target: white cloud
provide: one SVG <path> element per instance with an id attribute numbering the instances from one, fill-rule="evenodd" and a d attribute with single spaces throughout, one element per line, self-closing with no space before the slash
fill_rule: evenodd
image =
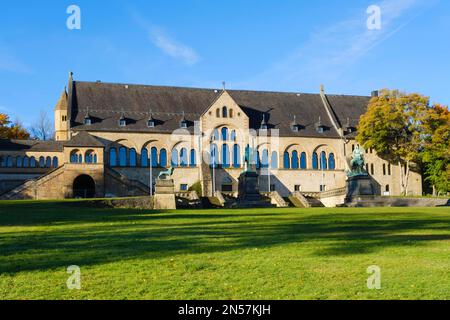
<path id="1" fill-rule="evenodd" d="M 169 37 L 161 30 L 155 28 L 149 31 L 150 35 L 150 38 L 154 45 L 160 49 L 166 54 L 173 58 L 178 59 L 182 61 L 188 65 L 194 65 L 199 61 L 199 57 L 195 50 L 190 47 L 180 43 L 174 40 Z"/>
<path id="2" fill-rule="evenodd" d="M 407 25 L 416 17 L 423 12 L 423 6 L 429 6 L 439 1 L 411 0 L 385 0 L 375 5 L 380 6 L 382 17 L 382 30 L 369 30 L 366 26 L 366 21 L 369 16 L 366 12 L 367 7 L 361 7 L 359 11 L 349 18 L 312 33 L 309 39 L 296 51 L 258 75 L 240 85 L 265 87 L 271 84 L 276 79 L 276 84 L 281 87 L 299 87 L 312 83 L 321 83 L 338 79 L 348 68 L 375 47 L 395 34 Z"/>
<path id="3" fill-rule="evenodd" d="M 181 61 L 187 65 L 194 65 L 200 60 L 199 56 L 195 50 L 189 46 L 179 42 L 168 35 L 162 28 L 154 26 L 150 24 L 139 16 L 137 13 L 133 14 L 133 18 L 137 24 L 141 26 L 147 33 L 150 41 L 165 54 L 173 58 Z"/>

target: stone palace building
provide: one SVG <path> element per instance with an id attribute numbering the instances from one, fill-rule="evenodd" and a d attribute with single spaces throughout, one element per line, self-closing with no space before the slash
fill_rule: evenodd
<path id="1" fill-rule="evenodd" d="M 319 94 L 291 93 L 217 89 L 205 89 L 74 81 L 71 72 L 67 88 L 62 93 L 55 107 L 55 141 L 15 140 L 0 140 L 0 199 L 55 199 L 79 197 L 117 197 L 147 195 L 160 172 L 174 166 L 173 177 L 176 191 L 181 194 L 200 184 L 203 196 L 211 196 L 216 191 L 236 197 L 239 176 L 244 169 L 243 158 L 246 149 L 252 148 L 259 177 L 260 192 L 275 191 L 284 198 L 294 193 L 311 194 L 328 193 L 345 188 L 348 161 L 356 144 L 356 127 L 370 100 L 370 96 L 327 95 L 322 87 Z M 375 182 L 381 195 L 400 195 L 400 168 L 379 158 L 374 151 L 368 150 L 365 155 L 366 169 Z M 412 172 L 410 179 L 410 194 L 422 195 L 422 183 L 420 174 Z"/>

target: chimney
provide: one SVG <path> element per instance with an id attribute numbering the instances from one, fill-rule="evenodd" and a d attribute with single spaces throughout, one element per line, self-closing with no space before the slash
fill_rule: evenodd
<path id="1" fill-rule="evenodd" d="M 378 97 L 379 95 L 379 91 L 377 90 L 373 91 L 372 90 L 371 97 Z"/>

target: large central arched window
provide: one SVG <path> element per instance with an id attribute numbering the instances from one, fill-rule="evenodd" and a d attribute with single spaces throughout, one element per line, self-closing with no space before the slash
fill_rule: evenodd
<path id="1" fill-rule="evenodd" d="M 222 141 L 228 141 L 228 128 L 224 127 L 221 130 L 221 135 Z"/>
<path id="2" fill-rule="evenodd" d="M 229 168 L 230 166 L 230 157 L 229 148 L 227 144 L 223 144 L 222 149 L 222 166 L 225 168 Z"/>

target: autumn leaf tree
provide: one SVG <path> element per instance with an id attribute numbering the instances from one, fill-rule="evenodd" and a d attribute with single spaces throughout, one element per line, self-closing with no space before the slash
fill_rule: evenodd
<path id="1" fill-rule="evenodd" d="M 433 189 L 433 195 L 438 195 L 450 192 L 450 112 L 447 107 L 437 104 L 429 108 L 423 120 L 423 133 L 424 143 L 422 155 L 422 161 L 424 168 L 425 180 L 429 182 Z"/>
<path id="2" fill-rule="evenodd" d="M 9 117 L 7 114 L 1 113 L 0 114 L 0 139 L 27 139 L 31 136 L 30 135 L 27 131 L 22 125 L 19 121 L 11 122 Z"/>
<path id="3" fill-rule="evenodd" d="M 403 195 L 408 195 L 408 190 L 409 178 L 411 169 L 420 162 L 423 145 L 423 129 L 422 122 L 429 108 L 429 98 L 423 96 L 418 94 L 406 94 L 396 90 L 382 90 L 378 96 L 372 98 L 368 106 L 367 112 L 361 117 L 358 129 L 357 141 L 366 149 L 373 148 L 380 157 L 392 163 L 398 164 L 400 176 L 400 188 Z"/>

